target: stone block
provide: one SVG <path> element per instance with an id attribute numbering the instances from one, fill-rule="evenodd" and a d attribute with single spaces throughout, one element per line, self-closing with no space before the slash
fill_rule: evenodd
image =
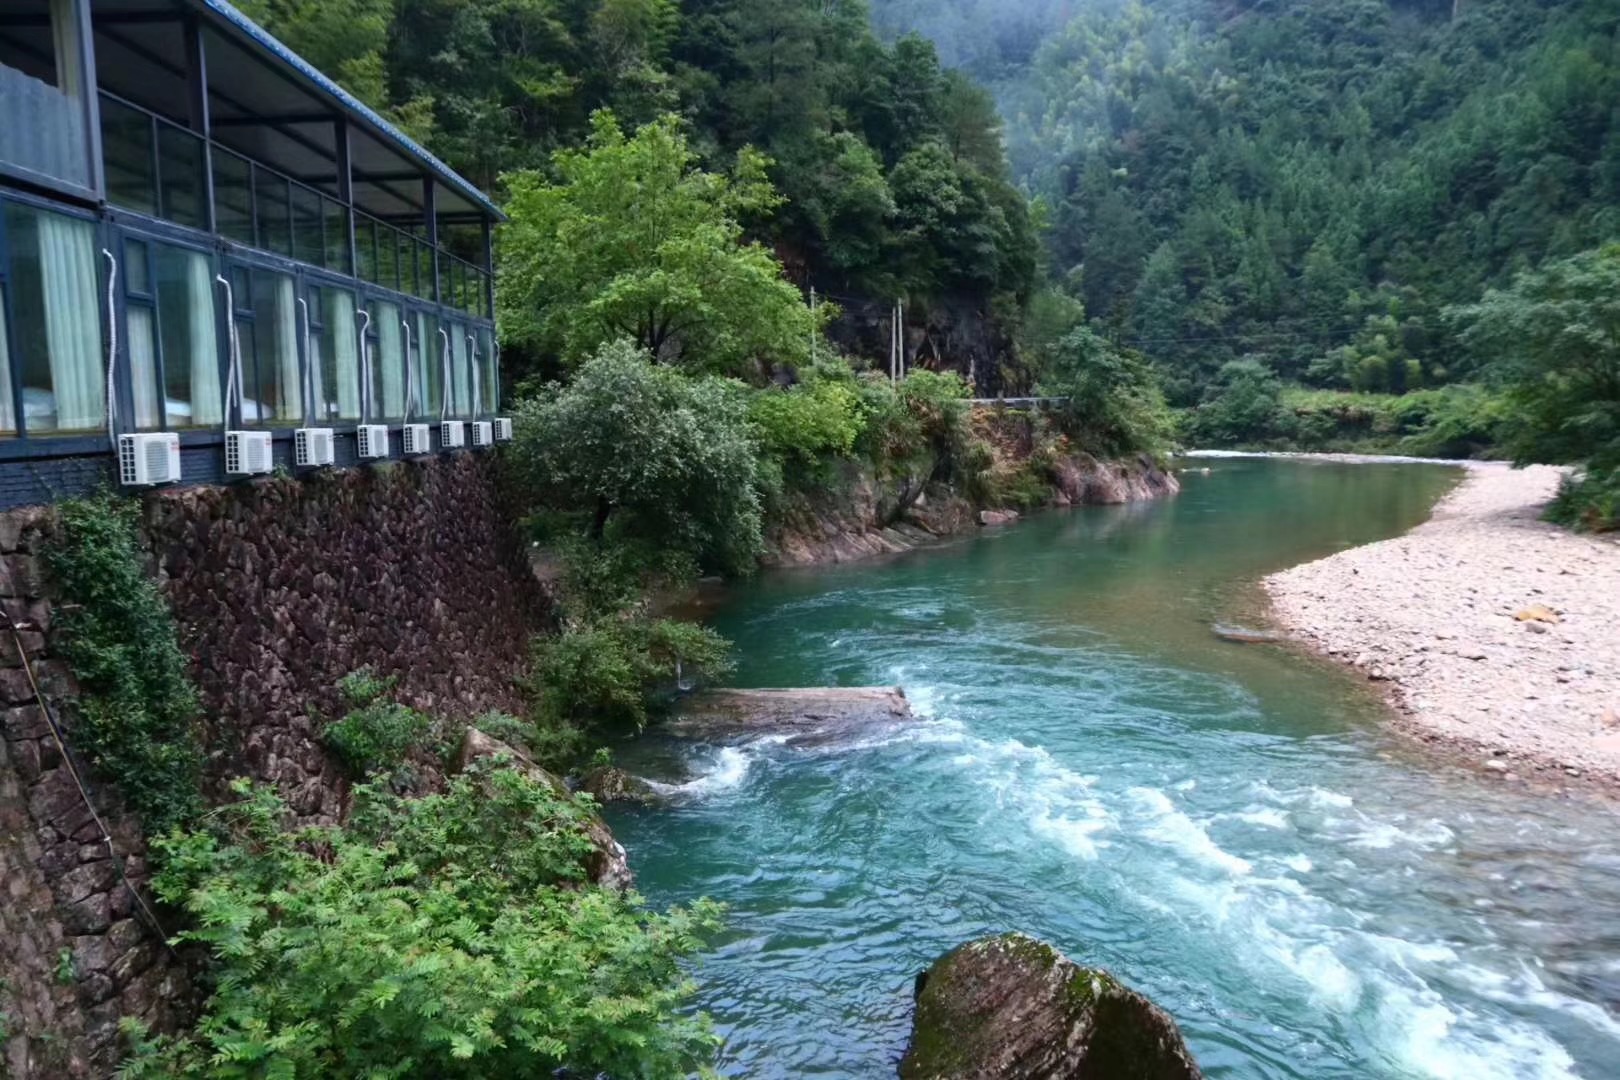
<path id="1" fill-rule="evenodd" d="M 74 935 L 97 934 L 107 930 L 112 922 L 110 897 L 103 892 L 85 898 L 75 903 L 60 906 L 64 931 Z"/>

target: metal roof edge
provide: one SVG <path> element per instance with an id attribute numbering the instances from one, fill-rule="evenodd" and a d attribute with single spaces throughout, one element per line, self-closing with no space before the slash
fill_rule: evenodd
<path id="1" fill-rule="evenodd" d="M 484 192 L 347 91 L 225 0 L 197 0 L 205 7 L 223 18 L 312 83 L 318 91 L 337 100 L 339 104 L 426 166 L 440 178 L 488 212 L 497 221 L 506 221 L 505 215 Z"/>

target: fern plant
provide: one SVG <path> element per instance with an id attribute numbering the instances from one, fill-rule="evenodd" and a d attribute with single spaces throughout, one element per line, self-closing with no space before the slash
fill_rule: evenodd
<path id="1" fill-rule="evenodd" d="M 456 777 L 442 795 L 403 800 L 377 785 L 360 785 L 347 826 L 287 831 L 284 806 L 270 790 L 239 784 L 242 801 L 216 812 L 212 829 L 163 841 L 166 868 L 154 883 L 161 898 L 188 911 L 195 927 L 181 936 L 209 948 L 216 964 L 215 989 L 194 1032 L 180 1040 L 154 1039 L 132 1026 L 134 1053 L 123 1076 L 238 1078 L 530 1077 L 610 1075 L 619 1078 L 675 1078 L 706 1070 L 716 1043 L 705 1018 L 686 1011 L 692 988 L 679 966 L 717 926 L 718 908 L 705 902 L 659 915 L 634 896 L 590 886 L 583 878 L 590 804 L 496 760 Z"/>

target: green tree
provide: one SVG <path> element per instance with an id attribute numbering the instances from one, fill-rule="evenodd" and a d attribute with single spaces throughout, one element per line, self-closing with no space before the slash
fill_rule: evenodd
<path id="1" fill-rule="evenodd" d="M 629 337 L 661 363 L 677 363 L 688 370 L 745 374 L 804 358 L 815 323 L 802 295 L 783 279 L 775 256 L 759 244 L 744 242 L 741 218 L 773 210 L 779 199 L 765 178 L 765 160 L 745 151 L 731 176 L 700 170 L 675 117 L 665 117 L 626 137 L 611 114 L 596 115 L 586 148 L 559 152 L 554 159 L 555 183 L 532 171 L 509 174 L 508 224 L 500 232 L 499 315 L 504 343 L 575 364 L 607 342 Z"/>
<path id="2" fill-rule="evenodd" d="M 704 567 L 731 572 L 748 572 L 762 544 L 756 456 L 743 386 L 717 377 L 687 378 L 674 370 L 649 363 L 648 355 L 626 341 L 602 347 L 565 386 L 555 385 L 519 406 L 515 420 L 515 452 L 535 496 L 553 509 L 585 515 L 593 541 L 644 541 L 697 560 Z"/>
<path id="3" fill-rule="evenodd" d="M 1450 318 L 1462 328 L 1462 342 L 1489 362 L 1489 373 L 1506 385 L 1509 406 L 1503 428 L 1504 444 L 1517 462 L 1582 463 L 1586 475 L 1565 492 L 1556 511 L 1563 520 L 1607 528 L 1620 524 L 1620 243 L 1613 243 L 1519 276 L 1510 289 L 1489 291 L 1480 303 L 1451 309 Z"/>
<path id="4" fill-rule="evenodd" d="M 1263 363 L 1251 358 L 1227 363 L 1219 371 L 1217 380 L 1208 390 L 1205 402 L 1192 414 L 1189 424 L 1189 436 L 1193 439 L 1217 446 L 1263 443 L 1289 434 L 1286 414 L 1282 406 L 1280 382 Z"/>
<path id="5" fill-rule="evenodd" d="M 1040 393 L 1064 398 L 1059 410 L 1063 430 L 1080 448 L 1097 455 L 1111 457 L 1140 452 L 1159 455 L 1169 452 L 1175 429 L 1153 370 L 1140 354 L 1116 348 L 1082 324 L 1047 347 L 1040 361 Z"/>

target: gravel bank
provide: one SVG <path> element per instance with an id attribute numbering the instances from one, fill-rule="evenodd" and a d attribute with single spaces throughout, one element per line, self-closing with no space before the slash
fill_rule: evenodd
<path id="1" fill-rule="evenodd" d="M 1514 471 L 1503 465 L 1474 463 L 1462 484 L 1438 503 L 1429 521 L 1402 537 L 1350 550 L 1268 577 L 1264 583 L 1279 621 L 1311 645 L 1387 684 L 1403 726 L 1422 739 L 1467 751 L 1489 772 L 1508 778 L 1538 774 L 1592 781 L 1620 793 L 1620 542 L 1573 534 L 1538 521 L 1562 474 L 1549 466 Z"/>

